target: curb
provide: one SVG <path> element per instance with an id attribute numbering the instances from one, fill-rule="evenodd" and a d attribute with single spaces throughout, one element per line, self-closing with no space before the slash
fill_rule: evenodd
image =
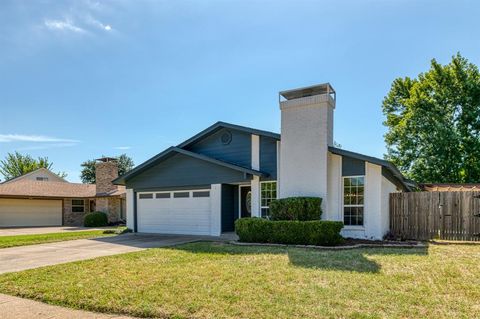
<path id="1" fill-rule="evenodd" d="M 235 241 L 230 241 L 229 243 L 234 245 L 243 246 L 254 246 L 277 247 L 283 247 L 288 248 L 286 247 L 301 248 L 307 248 L 319 250 L 348 250 L 360 248 L 424 248 L 428 246 L 424 244 L 419 242 L 415 244 L 387 244 L 389 243 L 383 244 L 360 244 L 345 246 L 326 246 L 304 245 L 296 245 L 280 244 L 258 243 L 247 243 Z"/>

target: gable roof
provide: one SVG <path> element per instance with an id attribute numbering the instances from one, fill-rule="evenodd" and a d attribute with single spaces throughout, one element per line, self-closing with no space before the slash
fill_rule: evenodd
<path id="1" fill-rule="evenodd" d="M 60 180 L 67 183 L 69 182 L 65 180 L 65 179 L 59 176 L 48 169 L 43 167 L 42 167 L 32 171 L 16 177 L 5 181 L 1 183 L 0 184 L 6 184 L 12 182 L 21 180 L 29 176 L 39 172 L 42 171 L 43 171 L 56 177 Z"/>
<path id="2" fill-rule="evenodd" d="M 183 148 L 188 146 L 209 135 L 214 133 L 219 130 L 223 128 L 227 128 L 229 129 L 236 130 L 244 132 L 251 134 L 270 137 L 275 139 L 280 140 L 280 134 L 268 131 L 260 130 L 248 127 L 233 124 L 219 121 L 197 134 L 176 146 L 179 148 Z"/>
<path id="3" fill-rule="evenodd" d="M 390 172 L 396 180 L 398 180 L 406 190 L 411 191 L 416 185 L 416 183 L 412 181 L 406 179 L 401 172 L 397 169 L 395 165 L 388 161 L 381 159 L 361 154 L 349 151 L 342 149 L 329 146 L 329 151 L 334 154 L 354 158 L 374 164 L 381 166 Z"/>
<path id="4" fill-rule="evenodd" d="M 50 182 L 26 180 L 20 180 L 13 183 L 8 183 L 0 184 L 0 197 L 29 197 L 62 198 L 87 198 L 98 197 L 119 196 L 125 193 L 125 188 L 120 186 L 118 189 L 109 193 L 101 194 L 96 193 L 96 184 L 89 184 L 57 182 Z"/>
<path id="5" fill-rule="evenodd" d="M 211 157 L 200 154 L 193 152 L 177 147 L 171 147 L 160 153 L 143 163 L 133 169 L 124 175 L 117 178 L 113 180 L 113 184 L 120 185 L 124 185 L 127 179 L 129 179 L 135 176 L 157 164 L 162 161 L 176 154 L 182 154 L 194 158 L 239 171 L 249 174 L 259 176 L 268 176 L 268 174 L 262 172 L 223 161 L 215 159 Z"/>

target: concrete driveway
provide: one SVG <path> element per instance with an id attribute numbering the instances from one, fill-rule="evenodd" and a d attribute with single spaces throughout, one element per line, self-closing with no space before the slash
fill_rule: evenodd
<path id="1" fill-rule="evenodd" d="M 83 239 L 52 243 L 8 248 L 0 249 L 0 273 L 12 272 L 69 262 L 125 253 L 139 251 L 150 248 L 171 246 L 205 239 L 207 237 L 176 235 L 151 235 L 125 234 L 119 236 L 90 239 Z"/>
<path id="2" fill-rule="evenodd" d="M 5 236 L 26 235 L 41 234 L 54 233 L 73 232 L 95 230 L 102 230 L 111 229 L 117 227 L 102 227 L 98 228 L 82 227 L 68 227 L 61 226 L 57 227 L 8 227 L 4 228 L 0 227 L 0 236 Z"/>
<path id="3" fill-rule="evenodd" d="M 58 306 L 50 305 L 31 300 L 0 294 L 0 319 L 9 319 L 13 318 L 18 319 L 62 319 L 66 318 L 71 319 L 134 319 L 131 317 L 110 314 L 104 314 L 66 308 Z"/>

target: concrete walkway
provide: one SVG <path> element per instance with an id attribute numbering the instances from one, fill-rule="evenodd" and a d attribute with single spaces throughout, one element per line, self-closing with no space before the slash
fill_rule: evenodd
<path id="1" fill-rule="evenodd" d="M 195 241 L 207 238 L 198 236 L 170 235 L 151 235 L 126 234 L 112 237 L 104 237 L 92 239 L 84 239 L 34 245 L 0 249 L 0 273 L 12 272 L 52 265 L 100 257 L 144 250 L 148 248 L 171 246 Z"/>
<path id="2" fill-rule="evenodd" d="M 101 230 L 114 229 L 117 227 L 101 227 L 97 228 L 83 227 L 68 227 L 60 226 L 58 227 L 8 227 L 4 228 L 0 227 L 0 236 L 6 236 L 27 235 L 42 234 L 72 232 L 84 231 Z"/>
<path id="3" fill-rule="evenodd" d="M 31 318 L 42 319 L 64 318 L 73 319 L 126 319 L 130 317 L 115 315 L 103 314 L 71 309 L 46 304 L 39 302 L 21 298 L 0 294 L 0 319 L 33 319 Z"/>

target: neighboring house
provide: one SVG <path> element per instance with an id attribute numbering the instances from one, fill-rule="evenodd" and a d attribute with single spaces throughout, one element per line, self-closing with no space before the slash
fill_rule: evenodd
<path id="1" fill-rule="evenodd" d="M 113 182 L 127 187 L 127 226 L 137 232 L 210 235 L 216 236 L 234 230 L 234 220 L 243 217 L 268 217 L 270 200 L 294 196 L 318 196 L 322 198 L 323 219 L 344 221 L 345 225 L 342 235 L 350 237 L 380 239 L 389 231 L 389 193 L 399 191 L 409 191 L 410 187 L 400 172 L 390 162 L 333 147 L 333 115 L 335 107 L 335 93 L 329 83 L 310 87 L 280 92 L 281 130 L 280 134 L 219 122 L 175 147 L 170 147 Z"/>
<path id="2" fill-rule="evenodd" d="M 43 226 L 82 226 L 85 214 L 94 211 L 102 211 L 107 213 L 110 222 L 116 222 L 125 219 L 125 188 L 112 184 L 112 180 L 118 177 L 118 169 L 116 161 L 110 158 L 100 158 L 96 164 L 96 184 L 70 183 L 45 168 L 41 168 L 16 178 L 0 184 L 0 227 Z"/>
<path id="3" fill-rule="evenodd" d="M 458 184 L 450 183 L 444 184 L 446 183 L 442 183 L 438 184 L 420 184 L 418 185 L 421 191 L 427 191 L 431 192 L 438 191 L 443 192 L 462 191 L 480 191 L 480 184 L 472 183 Z"/>
<path id="4" fill-rule="evenodd" d="M 0 185 L 4 185 L 10 183 L 21 181 L 40 181 L 63 182 L 67 182 L 67 181 L 56 174 L 45 168 L 40 168 L 33 171 L 17 177 L 6 181 L 2 183 L 0 183 Z"/>

